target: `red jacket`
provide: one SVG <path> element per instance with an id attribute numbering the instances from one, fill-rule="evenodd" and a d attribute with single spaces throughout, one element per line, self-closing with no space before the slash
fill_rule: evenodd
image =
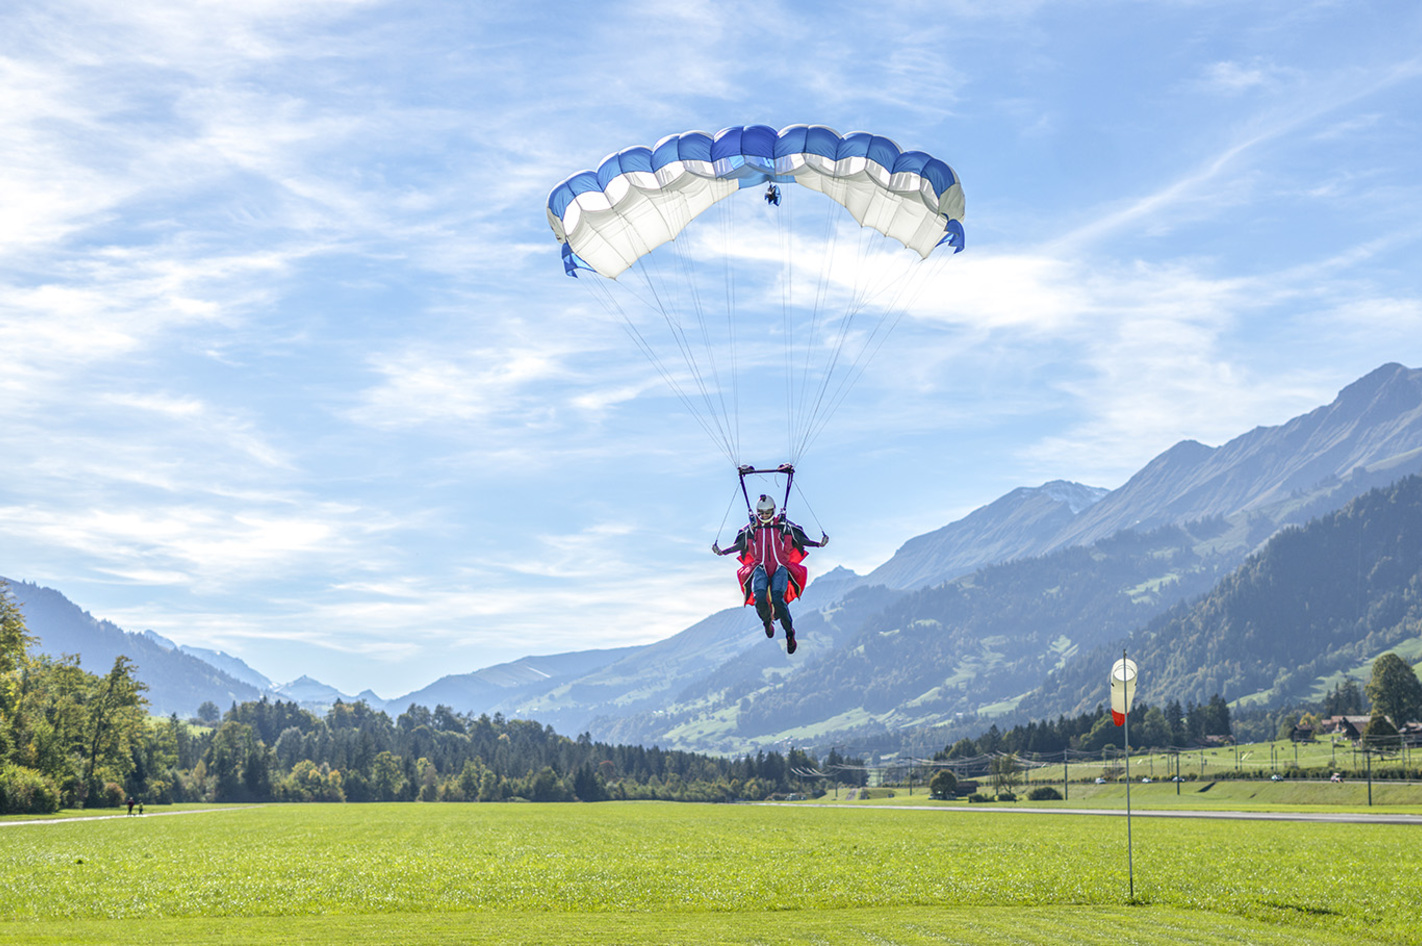
<path id="1" fill-rule="evenodd" d="M 751 587 L 751 577 L 757 565 L 764 565 L 768 577 L 772 576 L 778 567 L 784 566 L 790 576 L 783 599 L 788 603 L 794 600 L 802 593 L 808 577 L 807 568 L 801 563 L 806 556 L 805 546 L 819 543 L 809 543 L 801 527 L 780 516 L 763 526 L 757 520 L 741 530 L 730 549 L 739 552 L 738 560 L 740 564 L 737 574 L 747 605 L 754 603 Z"/>

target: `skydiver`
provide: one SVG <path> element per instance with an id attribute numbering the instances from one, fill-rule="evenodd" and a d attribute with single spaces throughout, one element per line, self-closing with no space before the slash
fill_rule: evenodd
<path id="1" fill-rule="evenodd" d="M 779 206 L 781 199 L 781 190 L 773 183 L 768 186 L 764 198 L 767 203 L 775 206 Z"/>
<path id="2" fill-rule="evenodd" d="M 740 563 L 737 575 L 747 604 L 754 604 L 768 638 L 774 638 L 774 620 L 778 618 L 785 633 L 787 653 L 794 654 L 797 648 L 792 618 L 787 605 L 802 593 L 807 577 L 807 570 L 802 563 L 806 548 L 821 548 L 827 545 L 828 537 L 823 531 L 820 541 L 811 541 L 800 526 L 777 514 L 775 501 L 761 493 L 756 504 L 755 513 L 748 525 L 741 529 L 732 545 L 724 550 L 713 540 L 712 551 L 718 555 L 738 554 Z"/>

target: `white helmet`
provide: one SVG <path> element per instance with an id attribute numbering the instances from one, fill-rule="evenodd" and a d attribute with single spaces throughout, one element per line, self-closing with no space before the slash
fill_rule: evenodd
<path id="1" fill-rule="evenodd" d="M 762 523 L 768 523 L 775 517 L 776 511 L 776 504 L 767 494 L 761 494 L 756 504 L 756 515 Z"/>

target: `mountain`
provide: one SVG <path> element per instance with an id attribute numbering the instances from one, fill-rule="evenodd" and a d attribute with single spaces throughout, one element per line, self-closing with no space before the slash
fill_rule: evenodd
<path id="1" fill-rule="evenodd" d="M 259 698 L 263 691 L 177 648 L 173 643 L 149 631 L 142 634 L 126 632 L 110 622 L 98 620 L 56 591 L 25 582 L 6 580 L 21 609 L 30 633 L 38 639 L 37 651 L 57 658 L 67 654 L 79 654 L 84 669 L 99 674 L 106 673 L 120 654 L 129 657 L 137 666 L 136 676 L 149 686 L 146 695 L 153 713 L 191 715 L 201 703 L 210 699 L 221 706 Z"/>
<path id="2" fill-rule="evenodd" d="M 224 652 L 178 644 L 149 629 L 141 632 L 141 636 L 170 651 L 177 650 L 190 655 L 222 671 L 233 678 L 262 690 L 271 690 L 273 685 L 271 680 L 239 659 Z"/>
<path id="3" fill-rule="evenodd" d="M 1175 604 L 1206 591 L 1281 528 L 1330 512 L 1373 487 L 1422 469 L 1422 371 L 1387 364 L 1345 388 L 1332 403 L 1277 427 L 1260 427 L 1217 448 L 1186 440 L 1159 455 L 1116 491 L 1059 481 L 1016 490 L 950 525 L 907 541 L 890 560 L 862 579 L 836 574 L 833 593 L 807 597 L 797 610 L 802 650 L 786 664 L 756 644 L 753 618 L 742 618 L 746 646 L 717 664 L 715 653 L 704 653 L 701 667 L 639 690 L 632 679 L 597 674 L 595 689 L 564 683 L 552 702 L 534 694 L 504 706 L 504 713 L 543 716 L 555 704 L 562 729 L 591 728 L 595 735 L 689 749 L 715 749 L 784 739 L 942 724 L 945 720 L 1011 712 L 1069 652 L 1088 652 L 1105 640 L 1120 638 Z M 853 605 L 872 600 L 887 610 L 875 615 Z M 624 667 L 645 660 L 653 651 L 638 651 L 622 661 Z M 913 592 L 909 604 L 887 592 Z M 623 697 L 622 688 L 642 694 L 639 700 Z M 824 707 L 816 719 L 809 706 Z"/>
<path id="4" fill-rule="evenodd" d="M 399 712 L 413 704 L 433 708 L 441 704 L 459 708 L 465 712 L 497 712 L 505 702 L 548 691 L 557 685 L 559 681 L 587 676 L 639 649 L 635 646 L 530 657 L 464 674 L 446 676 L 425 687 L 385 703 Z"/>
<path id="5" fill-rule="evenodd" d="M 1280 522 L 1298 522 L 1340 506 L 1352 497 L 1422 469 L 1422 371 L 1388 363 L 1343 389 L 1332 403 L 1275 427 L 1259 427 L 1216 448 L 1186 440 L 1160 455 L 1123 485 L 1089 507 L 1054 538 L 1049 548 L 1086 544 L 1125 529 L 1141 530 L 1221 516 L 1262 513 Z"/>
<path id="6" fill-rule="evenodd" d="M 1115 491 L 1060 481 L 1019 489 L 951 524 L 911 539 L 866 577 L 839 568 L 811 582 L 796 610 L 801 649 L 793 659 L 765 640 L 752 611 L 738 607 L 719 612 L 664 640 L 632 648 L 538 657 L 445 678 L 385 705 L 399 710 L 411 702 L 444 703 L 458 710 L 534 718 L 568 732 L 681 749 L 739 751 L 784 740 L 843 742 L 863 735 L 885 740 L 913 728 L 970 725 L 1027 711 L 1065 712 L 1082 696 L 1063 684 L 1081 661 L 1207 593 L 1279 531 L 1331 514 L 1364 493 L 1422 471 L 1422 371 L 1390 363 L 1345 388 L 1332 403 L 1274 427 L 1259 427 L 1217 448 L 1186 440 L 1163 452 Z M 291 684 L 282 692 L 318 701 L 336 694 L 308 680 Z M 1305 670 L 1318 654 L 1300 653 L 1295 668 Z"/>
<path id="7" fill-rule="evenodd" d="M 1273 705 L 1283 701 L 1317 700 L 1347 673 L 1358 675 L 1381 653 L 1396 649 L 1415 662 L 1422 658 L 1422 477 L 1411 476 L 1357 498 L 1342 509 L 1301 526 L 1282 531 L 1205 595 L 1159 616 L 1124 639 L 1068 662 L 1023 701 L 1023 708 L 1035 715 L 1083 712 L 1101 701 L 1103 671 L 1125 646 L 1142 670 L 1142 686 L 1150 688 L 1151 702 L 1203 703 L 1215 694 Z"/>
<path id="8" fill-rule="evenodd" d="M 719 669 L 695 686 L 687 686 L 655 712 L 604 723 L 609 738 L 681 748 L 695 744 L 708 751 L 737 752 L 748 744 L 765 745 L 789 740 L 798 745 L 877 740 L 897 731 L 945 726 L 961 720 L 1012 713 L 1021 697 L 1075 654 L 1119 639 L 1181 599 L 1206 592 L 1238 561 L 1209 544 L 1222 523 L 1213 520 L 1192 531 L 1174 525 L 1151 533 L 1124 532 L 1096 544 L 990 566 L 942 584 L 905 593 L 865 584 L 840 600 L 834 615 L 845 627 L 828 635 L 805 619 L 803 658 L 757 652 Z"/>
<path id="9" fill-rule="evenodd" d="M 865 581 L 899 589 L 915 589 L 950 579 L 990 564 L 1043 552 L 1055 542 L 1085 510 L 1110 493 L 1107 489 L 1055 480 L 1037 488 L 1021 487 L 946 527 L 908 540 L 890 560 L 869 573 Z"/>

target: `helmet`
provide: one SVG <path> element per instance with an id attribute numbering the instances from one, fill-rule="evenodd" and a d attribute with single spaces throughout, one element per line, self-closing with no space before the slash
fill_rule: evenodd
<path id="1" fill-rule="evenodd" d="M 760 521 L 764 523 L 768 523 L 774 518 L 776 511 L 776 504 L 768 495 L 761 494 L 756 504 L 756 514 Z"/>

